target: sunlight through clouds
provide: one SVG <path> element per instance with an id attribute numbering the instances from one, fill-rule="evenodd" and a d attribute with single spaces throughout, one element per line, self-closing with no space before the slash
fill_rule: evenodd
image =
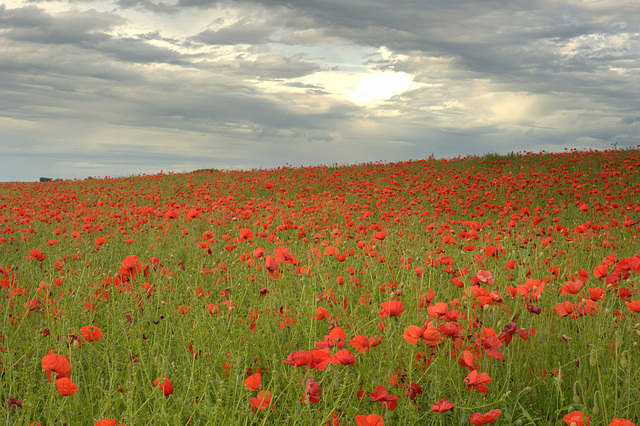
<path id="1" fill-rule="evenodd" d="M 410 75 L 402 72 L 384 72 L 372 76 L 368 75 L 363 76 L 360 80 L 357 89 L 350 94 L 349 98 L 356 103 L 365 104 L 375 103 L 389 99 L 394 96 L 402 93 L 412 88 L 417 86 Z"/>

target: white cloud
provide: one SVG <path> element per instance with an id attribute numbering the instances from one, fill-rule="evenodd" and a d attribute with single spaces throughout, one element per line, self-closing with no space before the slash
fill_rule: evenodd
<path id="1" fill-rule="evenodd" d="M 371 76 L 367 75 L 363 76 L 359 81 L 357 89 L 350 94 L 349 98 L 356 103 L 367 104 L 377 103 L 389 99 L 394 96 L 403 93 L 408 90 L 420 86 L 413 82 L 412 76 L 402 72 L 383 72 Z"/>

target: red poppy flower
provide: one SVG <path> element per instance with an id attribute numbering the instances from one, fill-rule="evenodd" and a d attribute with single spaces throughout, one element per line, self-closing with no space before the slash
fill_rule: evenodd
<path id="1" fill-rule="evenodd" d="M 83 326 L 81 329 L 81 333 L 84 339 L 89 342 L 93 341 L 97 341 L 101 340 L 102 336 L 102 332 L 99 327 L 91 326 Z"/>
<path id="2" fill-rule="evenodd" d="M 42 368 L 46 373 L 50 383 L 51 381 L 51 373 L 53 372 L 57 373 L 56 378 L 69 378 L 71 373 L 71 365 L 68 359 L 61 355 L 53 353 L 52 349 L 42 358 Z"/>
<path id="3" fill-rule="evenodd" d="M 254 412 L 256 411 L 261 412 L 263 408 L 271 407 L 275 413 L 276 409 L 271 405 L 272 394 L 271 391 L 264 390 L 259 392 L 256 398 L 251 397 L 251 407 Z"/>
<path id="4" fill-rule="evenodd" d="M 636 313 L 640 313 L 640 300 L 636 300 L 638 301 L 633 301 L 626 304 L 627 307 L 630 312 Z"/>
<path id="5" fill-rule="evenodd" d="M 241 242 L 242 241 L 246 241 L 251 242 L 252 238 L 253 238 L 251 230 L 247 228 L 243 228 L 240 232 L 239 234 Z"/>
<path id="6" fill-rule="evenodd" d="M 315 404 L 319 402 L 322 391 L 319 385 L 315 379 L 309 379 L 306 384 L 305 394 L 302 399 L 303 404 Z"/>
<path id="7" fill-rule="evenodd" d="M 386 405 L 389 410 L 392 411 L 397 407 L 397 400 L 399 400 L 399 397 L 392 395 L 388 394 L 386 390 L 384 385 L 378 385 L 375 389 L 374 393 L 370 394 L 372 401 L 376 402 L 380 402 L 381 405 L 384 406 Z"/>
<path id="8" fill-rule="evenodd" d="M 32 249 L 30 252 L 30 256 L 27 258 L 30 258 L 35 259 L 39 261 L 43 261 L 46 257 L 46 255 L 39 249 Z"/>
<path id="9" fill-rule="evenodd" d="M 256 390 L 261 387 L 261 373 L 259 372 L 254 373 L 256 374 L 251 375 L 248 377 L 243 381 L 243 385 L 249 390 Z"/>
<path id="10" fill-rule="evenodd" d="M 446 303 L 442 302 L 439 302 L 434 305 L 427 308 L 427 312 L 429 316 L 434 317 L 441 316 L 445 315 L 448 309 L 448 307 Z"/>
<path id="11" fill-rule="evenodd" d="M 164 396 L 168 396 L 172 394 L 173 392 L 173 387 L 171 382 L 167 377 L 165 374 L 164 379 L 164 383 L 161 383 L 162 377 L 158 377 L 157 379 L 153 381 L 153 384 L 157 387 L 161 387 L 163 391 Z"/>
<path id="12" fill-rule="evenodd" d="M 579 293 L 583 286 L 583 282 L 581 281 L 565 281 L 563 284 L 561 291 L 562 295 L 575 294 Z"/>
<path id="13" fill-rule="evenodd" d="M 57 388 L 57 392 L 64 396 L 74 395 L 78 390 L 77 386 L 70 379 L 66 377 L 58 378 L 55 383 Z"/>
<path id="14" fill-rule="evenodd" d="M 424 331 L 421 327 L 414 325 L 410 325 L 405 331 L 403 337 L 405 341 L 412 345 L 416 344 L 422 337 Z"/>
<path id="15" fill-rule="evenodd" d="M 446 398 L 442 398 L 440 401 L 432 405 L 431 410 L 435 412 L 446 412 L 454 409 L 454 404 L 446 400 Z"/>
<path id="16" fill-rule="evenodd" d="M 440 332 L 437 329 L 432 323 L 428 323 L 423 333 L 423 338 L 426 343 L 431 346 L 435 346 L 439 344 L 441 340 L 442 336 Z"/>
<path id="17" fill-rule="evenodd" d="M 486 373 L 481 373 L 479 374 L 477 370 L 473 370 L 465 377 L 464 381 L 467 386 L 468 390 L 477 390 L 482 393 L 488 392 L 489 388 L 487 384 L 491 383 L 491 377 Z"/>
<path id="18" fill-rule="evenodd" d="M 283 360 L 284 363 L 298 367 L 310 364 L 313 358 L 311 353 L 307 351 L 301 350 L 303 351 L 298 351 L 292 352 L 288 355 L 287 360 Z"/>
<path id="19" fill-rule="evenodd" d="M 588 291 L 590 299 L 593 301 L 605 300 L 606 298 L 605 294 L 605 290 L 601 288 L 589 288 Z"/>
<path id="20" fill-rule="evenodd" d="M 352 365 L 356 362 L 355 357 L 350 351 L 345 349 L 346 350 L 341 350 L 334 354 L 329 357 L 328 363 L 336 365 Z"/>
<path id="21" fill-rule="evenodd" d="M 411 401 L 415 401 L 415 400 L 417 396 L 422 394 L 422 388 L 416 383 L 413 382 L 407 387 L 406 391 L 406 395 Z"/>
<path id="22" fill-rule="evenodd" d="M 632 422 L 628 420 L 619 418 L 613 418 L 611 422 L 608 426 L 634 426 L 636 425 Z"/>
<path id="23" fill-rule="evenodd" d="M 562 417 L 567 426 L 578 426 L 589 426 L 590 422 L 589 417 L 584 416 L 582 412 L 574 411 Z"/>
<path id="24" fill-rule="evenodd" d="M 357 415 L 355 418 L 357 426 L 383 426 L 384 422 L 383 418 L 378 415 L 374 414 L 368 415 Z"/>
<path id="25" fill-rule="evenodd" d="M 95 421 L 94 425 L 97 426 L 115 426 L 116 424 L 116 420 L 115 418 L 113 419 L 104 419 L 96 421 Z"/>
<path id="26" fill-rule="evenodd" d="M 501 410 L 497 409 L 493 409 L 488 412 L 483 414 L 477 413 L 471 414 L 470 419 L 470 423 L 473 425 L 482 425 L 496 421 L 500 414 L 501 414 Z"/>
<path id="27" fill-rule="evenodd" d="M 387 316 L 400 317 L 402 314 L 404 307 L 403 302 L 395 300 L 381 303 L 382 309 L 379 310 L 379 313 L 382 319 L 386 318 Z"/>
<path id="28" fill-rule="evenodd" d="M 22 401 L 16 398 L 9 396 L 7 401 L 7 405 L 10 412 L 12 410 L 16 407 L 22 407 Z"/>
<path id="29" fill-rule="evenodd" d="M 355 335 L 357 336 L 350 340 L 350 344 L 360 353 L 363 353 L 369 349 L 370 347 L 369 339 L 365 336 L 361 335 Z"/>

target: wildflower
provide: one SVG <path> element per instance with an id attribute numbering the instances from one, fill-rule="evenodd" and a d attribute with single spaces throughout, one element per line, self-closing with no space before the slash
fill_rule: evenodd
<path id="1" fill-rule="evenodd" d="M 381 303 L 382 309 L 379 310 L 379 313 L 382 319 L 386 318 L 388 316 L 401 317 L 404 307 L 403 303 L 400 301 L 393 300 L 395 301 L 390 301 Z"/>
<path id="2" fill-rule="evenodd" d="M 388 394 L 386 390 L 384 385 L 378 385 L 375 389 L 374 393 L 370 394 L 372 401 L 376 402 L 380 402 L 381 406 L 385 406 L 391 411 L 395 410 L 397 406 L 397 400 L 399 400 L 399 397 L 392 395 Z"/>
<path id="3" fill-rule="evenodd" d="M 357 336 L 350 340 L 350 344 L 360 353 L 363 353 L 369 349 L 371 345 L 370 346 L 369 340 L 366 336 L 360 335 L 355 335 Z"/>
<path id="4" fill-rule="evenodd" d="M 30 256 L 26 257 L 28 258 L 35 259 L 39 261 L 43 261 L 46 257 L 46 255 L 39 249 L 32 249 L 30 252 Z"/>
<path id="5" fill-rule="evenodd" d="M 384 424 L 383 418 L 378 415 L 374 414 L 368 415 L 357 415 L 355 418 L 357 426 L 383 426 Z"/>
<path id="6" fill-rule="evenodd" d="M 271 391 L 264 390 L 259 392 L 256 398 L 251 397 L 251 407 L 255 413 L 255 411 L 261 412 L 263 408 L 271 407 L 275 413 L 276 409 L 271 404 L 272 395 Z"/>
<path id="7" fill-rule="evenodd" d="M 440 401 L 432 405 L 431 410 L 435 412 L 446 412 L 454 409 L 454 404 L 446 400 L 446 398 L 442 398 Z"/>
<path id="8" fill-rule="evenodd" d="M 562 417 L 567 426 L 581 426 L 589 426 L 590 422 L 589 417 L 584 416 L 582 412 L 574 411 Z M 586 424 L 585 422 L 586 419 Z"/>
<path id="9" fill-rule="evenodd" d="M 335 365 L 339 364 L 344 365 L 353 365 L 355 362 L 355 356 L 348 350 L 341 350 L 329 357 L 328 362 Z"/>
<path id="10" fill-rule="evenodd" d="M 415 399 L 417 396 L 422 394 L 422 388 L 417 384 L 412 382 L 407 388 L 406 391 L 406 395 L 410 400 L 415 402 Z"/>
<path id="11" fill-rule="evenodd" d="M 19 399 L 11 397 L 9 397 L 7 403 L 9 411 L 13 410 L 16 407 L 22 407 L 22 401 L 19 400 Z"/>
<path id="12" fill-rule="evenodd" d="M 101 340 L 102 336 L 102 332 L 99 327 L 91 326 L 83 326 L 81 329 L 81 333 L 84 339 L 89 342 L 93 341 L 97 341 Z"/>
<path id="13" fill-rule="evenodd" d="M 579 293 L 583 286 L 583 282 L 578 280 L 579 281 L 565 281 L 563 284 L 561 291 L 562 295 L 575 294 Z"/>
<path id="14" fill-rule="evenodd" d="M 483 414 L 477 413 L 471 414 L 470 419 L 470 423 L 473 425 L 482 425 L 496 421 L 500 414 L 501 414 L 501 410 L 497 409 L 493 409 L 488 412 Z"/>
<path id="15" fill-rule="evenodd" d="M 640 300 L 636 300 L 638 301 L 633 301 L 626 304 L 627 308 L 630 312 L 636 313 L 640 313 Z"/>
<path id="16" fill-rule="evenodd" d="M 42 358 L 42 367 L 45 372 L 50 383 L 51 381 L 51 373 L 53 372 L 57 373 L 56 378 L 69 378 L 71 373 L 71 365 L 68 359 L 61 355 L 53 353 L 53 348 Z"/>
<path id="17" fill-rule="evenodd" d="M 55 383 L 57 388 L 57 392 L 64 396 L 74 395 L 78 390 L 77 386 L 70 379 L 66 377 L 58 378 Z"/>
<path id="18" fill-rule="evenodd" d="M 173 387 L 171 382 L 167 377 L 165 374 L 164 379 L 164 383 L 159 382 L 163 378 L 159 377 L 153 381 L 153 384 L 157 387 L 158 387 L 162 388 L 164 396 L 168 396 L 172 394 L 173 390 Z"/>
<path id="19" fill-rule="evenodd" d="M 243 385 L 249 390 L 256 390 L 261 387 L 261 373 L 259 372 L 254 373 L 256 374 L 251 375 L 248 377 L 243 381 Z"/>
<path id="20" fill-rule="evenodd" d="M 634 426 L 636 425 L 632 422 L 628 420 L 619 418 L 613 418 L 611 422 L 608 426 Z"/>
<path id="21" fill-rule="evenodd" d="M 315 379 L 309 379 L 306 384 L 305 394 L 302 399 L 303 404 L 315 404 L 320 401 L 320 397 L 322 390 L 318 384 Z"/>
<path id="22" fill-rule="evenodd" d="M 489 388 L 487 384 L 491 383 L 491 377 L 486 373 L 480 373 L 479 374 L 477 370 L 473 370 L 466 376 L 464 380 L 467 386 L 468 390 L 475 389 L 482 393 L 488 392 Z"/>

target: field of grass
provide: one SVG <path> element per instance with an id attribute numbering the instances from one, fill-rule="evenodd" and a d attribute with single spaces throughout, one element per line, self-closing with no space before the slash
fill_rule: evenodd
<path id="1" fill-rule="evenodd" d="M 640 250 L 640 150 L 611 150 L 473 157 L 343 166 L 241 171 L 204 170 L 190 173 L 36 183 L 0 183 L 0 423 L 8 425 L 216 425 L 220 424 L 257 425 L 479 425 L 632 425 L 640 421 L 639 298 Z"/>

